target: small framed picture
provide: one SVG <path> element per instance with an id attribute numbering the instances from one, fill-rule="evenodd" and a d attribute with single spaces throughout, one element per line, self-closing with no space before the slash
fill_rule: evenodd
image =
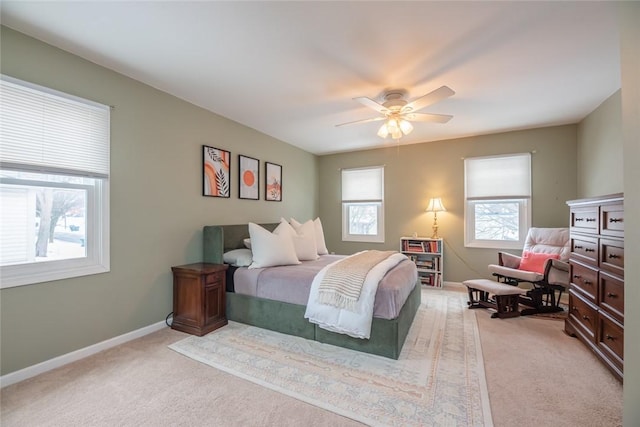
<path id="1" fill-rule="evenodd" d="M 208 146 L 203 146 L 203 196 L 230 198 L 230 152 L 228 151 Z"/>
<path id="2" fill-rule="evenodd" d="M 270 201 L 282 201 L 282 166 L 274 163 L 265 162 L 265 200 Z"/>
<path id="3" fill-rule="evenodd" d="M 259 200 L 259 160 L 257 159 L 242 155 L 239 155 L 239 198 L 242 199 Z"/>

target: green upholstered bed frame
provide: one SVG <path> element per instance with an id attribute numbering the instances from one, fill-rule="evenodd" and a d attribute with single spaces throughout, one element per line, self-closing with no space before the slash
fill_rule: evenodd
<path id="1" fill-rule="evenodd" d="M 395 359 L 399 357 L 403 345 L 421 301 L 421 286 L 417 283 L 397 318 L 391 320 L 374 318 L 372 324 L 370 339 L 359 339 L 325 330 L 310 322 L 304 318 L 305 306 L 228 292 L 226 294 L 226 317 L 230 320 L 342 347 Z M 229 250 L 245 247 L 242 240 L 249 237 L 247 224 L 242 225 L 208 226 L 203 227 L 203 262 L 223 264 L 223 253 Z M 266 229 L 273 230 L 278 224 L 262 224 Z"/>

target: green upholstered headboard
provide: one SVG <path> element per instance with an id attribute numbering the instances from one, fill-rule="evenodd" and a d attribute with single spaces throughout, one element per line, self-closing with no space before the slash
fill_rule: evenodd
<path id="1" fill-rule="evenodd" d="M 221 264 L 223 263 L 223 254 L 227 251 L 244 247 L 244 239 L 249 237 L 248 224 L 241 224 L 239 225 L 229 225 L 207 226 L 203 227 L 203 262 Z M 275 224 L 259 224 L 263 227 L 272 232 L 278 225 L 276 222 Z"/>

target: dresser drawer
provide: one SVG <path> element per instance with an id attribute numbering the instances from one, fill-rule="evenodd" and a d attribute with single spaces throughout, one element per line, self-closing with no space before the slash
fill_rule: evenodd
<path id="1" fill-rule="evenodd" d="M 598 238 L 576 235 L 571 235 L 571 257 L 578 259 L 583 262 L 596 266 L 598 265 Z"/>
<path id="2" fill-rule="evenodd" d="M 601 271 L 599 278 L 599 306 L 610 314 L 613 318 L 622 323 L 624 322 L 624 281 L 616 277 Z"/>
<path id="3" fill-rule="evenodd" d="M 600 209 L 600 234 L 608 236 L 624 237 L 624 207 L 621 203 L 619 204 L 602 205 Z"/>
<path id="4" fill-rule="evenodd" d="M 592 233 L 598 233 L 599 227 L 598 223 L 599 215 L 599 211 L 598 206 L 590 206 L 586 207 L 575 207 L 571 209 L 570 218 L 570 226 L 572 231 L 576 231 Z"/>
<path id="5" fill-rule="evenodd" d="M 597 312 L 597 308 L 580 296 L 572 286 L 569 292 L 569 318 L 575 326 L 579 328 L 583 335 L 587 338 L 594 344 L 596 343 Z"/>
<path id="6" fill-rule="evenodd" d="M 597 302 L 598 288 L 598 273 L 597 269 L 579 263 L 574 260 L 570 260 L 571 272 L 571 282 L 574 286 L 576 290 L 582 292 L 584 297 L 588 298 L 591 302 L 595 303 Z"/>
<path id="7" fill-rule="evenodd" d="M 599 329 L 597 345 L 608 357 L 616 366 L 622 370 L 623 365 L 624 347 L 624 330 L 623 326 L 602 312 L 598 312 Z"/>
<path id="8" fill-rule="evenodd" d="M 622 277 L 624 276 L 624 241 L 604 239 L 600 239 L 600 245 L 599 249 L 600 259 L 600 269 L 613 273 Z"/>

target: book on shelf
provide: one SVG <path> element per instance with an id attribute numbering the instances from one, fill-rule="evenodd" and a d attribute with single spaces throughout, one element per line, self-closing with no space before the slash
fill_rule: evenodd
<path id="1" fill-rule="evenodd" d="M 420 276 L 420 282 L 422 285 L 434 287 L 440 287 L 441 285 L 441 278 L 440 274 L 429 274 L 424 276 Z"/>
<path id="2" fill-rule="evenodd" d="M 429 241 L 415 240 L 411 240 L 407 239 L 402 241 L 402 251 L 407 252 L 417 252 L 436 253 L 440 253 L 440 241 L 434 240 Z"/>
<path id="3" fill-rule="evenodd" d="M 418 268 L 431 269 L 435 269 L 436 264 L 433 259 L 425 260 L 421 260 L 419 259 L 414 261 L 416 265 Z"/>

